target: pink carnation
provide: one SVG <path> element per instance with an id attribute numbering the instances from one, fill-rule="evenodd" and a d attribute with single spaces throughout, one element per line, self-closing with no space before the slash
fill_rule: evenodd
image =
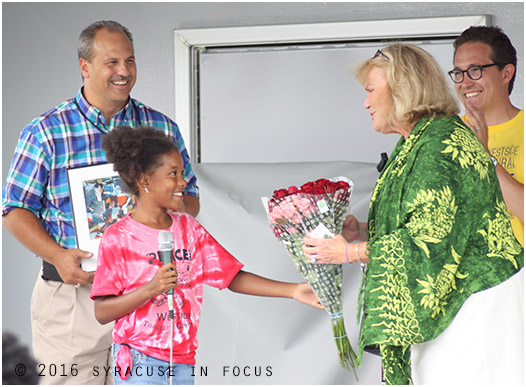
<path id="1" fill-rule="evenodd" d="M 279 207 L 283 216 L 284 217 L 290 219 L 296 213 L 296 209 L 292 203 L 287 201 L 288 202 L 282 202 Z"/>

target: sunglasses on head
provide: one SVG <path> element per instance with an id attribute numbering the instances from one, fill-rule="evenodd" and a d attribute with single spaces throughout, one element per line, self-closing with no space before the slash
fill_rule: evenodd
<path id="1" fill-rule="evenodd" d="M 377 58 L 375 57 L 380 57 L 387 61 L 388 62 L 390 61 L 389 57 L 387 57 L 379 48 L 375 54 L 372 59 Z"/>

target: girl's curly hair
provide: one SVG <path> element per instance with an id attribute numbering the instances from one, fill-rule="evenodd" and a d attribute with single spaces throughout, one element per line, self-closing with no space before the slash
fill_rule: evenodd
<path id="1" fill-rule="evenodd" d="M 166 154 L 174 151 L 179 153 L 178 149 L 172 139 L 161 130 L 149 127 L 140 127 L 135 129 L 128 126 L 118 126 L 105 135 L 102 141 L 102 148 L 106 153 L 107 160 L 114 165 L 114 170 L 118 172 L 125 185 L 126 190 L 132 194 L 139 195 L 139 190 L 137 182 L 142 173 L 150 174 L 162 164 L 161 157 Z"/>

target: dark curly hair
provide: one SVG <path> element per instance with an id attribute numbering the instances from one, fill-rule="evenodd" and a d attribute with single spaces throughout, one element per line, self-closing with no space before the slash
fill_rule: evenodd
<path id="1" fill-rule="evenodd" d="M 10 332 L 3 332 L 2 349 L 2 385 L 32 385 L 39 384 L 39 374 L 36 361 L 27 346 L 22 343 L 17 336 Z"/>
<path id="2" fill-rule="evenodd" d="M 175 152 L 179 153 L 178 149 L 172 139 L 161 130 L 149 127 L 140 127 L 135 129 L 128 126 L 118 126 L 105 135 L 102 141 L 102 147 L 106 154 L 107 160 L 114 165 L 113 169 L 118 173 L 126 186 L 125 189 L 132 194 L 139 195 L 139 190 L 137 181 L 142 173 L 149 174 L 162 165 L 161 157 L 168 153 Z"/>
<path id="3" fill-rule="evenodd" d="M 495 63 L 499 63 L 498 67 L 501 71 L 505 65 L 510 64 L 514 65 L 515 71 L 508 87 L 508 95 L 510 95 L 513 89 L 517 67 L 517 57 L 516 50 L 512 44 L 508 36 L 503 32 L 501 28 L 494 26 L 472 26 L 464 31 L 454 42 L 454 57 L 459 47 L 467 43 L 480 42 L 488 45 L 491 49 L 490 59 Z"/>

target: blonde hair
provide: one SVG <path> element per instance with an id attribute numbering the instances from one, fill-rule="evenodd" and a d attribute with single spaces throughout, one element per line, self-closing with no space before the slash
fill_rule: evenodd
<path id="1" fill-rule="evenodd" d="M 389 123 L 393 125 L 397 122 L 402 122 L 414 124 L 424 117 L 447 116 L 458 114 L 460 110 L 456 99 L 450 90 L 444 73 L 434 58 L 424 50 L 414 45 L 396 43 L 380 50 L 383 55 L 377 55 L 361 64 L 356 71 L 356 78 L 361 85 L 365 86 L 367 75 L 373 66 L 383 70 L 386 76 L 388 86 L 392 95 L 394 109 Z"/>

